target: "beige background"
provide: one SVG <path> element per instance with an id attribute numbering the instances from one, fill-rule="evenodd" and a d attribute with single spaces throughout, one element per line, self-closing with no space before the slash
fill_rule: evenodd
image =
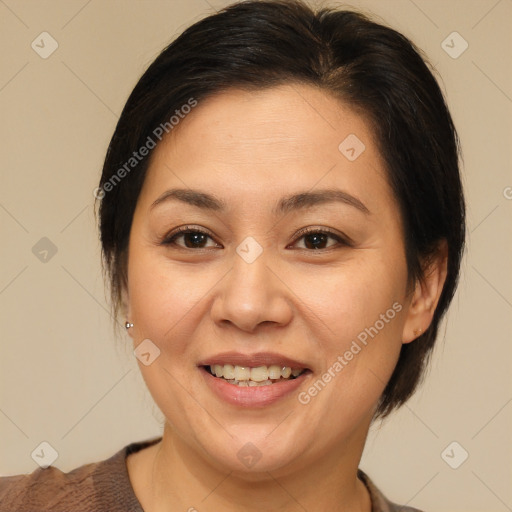
<path id="1" fill-rule="evenodd" d="M 43 1 L 0 0 L 0 64 L 1 156 L 0 219 L 2 238 L 0 277 L 1 344 L 0 367 L 0 475 L 30 472 L 37 467 L 30 454 L 43 441 L 49 442 L 60 455 L 54 465 L 64 470 L 108 457 L 127 443 L 159 435 L 161 418 L 145 388 L 127 340 L 114 341 L 101 277 L 99 248 L 93 212 L 93 196 L 108 141 L 129 92 L 146 66 L 173 37 L 193 22 L 229 3 L 215 0 Z M 425 385 L 407 405 L 382 426 L 374 426 L 361 465 L 391 499 L 435 512 L 512 511 L 512 440 L 511 323 L 512 311 L 511 230 L 512 196 L 511 153 L 512 131 L 511 0 L 360 0 L 350 5 L 373 13 L 414 40 L 424 50 L 438 70 L 463 144 L 469 228 L 468 251 L 464 264 L 462 280 Z M 458 470 L 447 466 L 440 453 L 455 440 L 470 454 Z M 30 46 L 42 31 L 48 31 L 60 46 L 48 59 L 42 59 Z M 455 30 L 470 44 L 456 60 L 443 51 L 442 42 Z M 31 249 L 44 236 L 57 247 L 57 253 L 42 263 Z"/>

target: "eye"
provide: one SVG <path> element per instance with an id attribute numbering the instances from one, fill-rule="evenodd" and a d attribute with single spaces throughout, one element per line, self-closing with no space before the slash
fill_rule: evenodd
<path id="1" fill-rule="evenodd" d="M 184 226 L 175 230 L 165 237 L 166 238 L 162 241 L 162 245 L 171 246 L 175 246 L 188 249 L 201 249 L 213 247 L 221 247 L 213 239 L 210 234 L 205 231 L 196 228 L 192 228 L 189 226 Z M 209 240 L 212 242 L 209 245 Z"/>
<path id="2" fill-rule="evenodd" d="M 296 239 L 293 245 L 298 245 L 298 249 L 315 250 L 322 250 L 329 249 L 336 246 L 347 246 L 351 245 L 348 239 L 338 234 L 326 229 L 312 228 L 305 228 L 300 230 Z M 301 246 L 300 241 L 302 241 L 302 246 Z"/>
<path id="3" fill-rule="evenodd" d="M 304 228 L 298 232 L 294 243 L 289 246 L 307 250 L 324 250 L 339 246 L 351 246 L 351 240 L 327 229 L 313 228 Z M 187 226 L 183 226 L 168 234 L 162 242 L 162 245 L 171 246 L 187 249 L 205 249 L 214 247 L 221 248 L 222 246 L 216 242 L 209 233 L 198 228 Z"/>

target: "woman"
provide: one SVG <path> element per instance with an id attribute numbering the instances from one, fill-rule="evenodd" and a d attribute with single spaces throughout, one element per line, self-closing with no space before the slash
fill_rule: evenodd
<path id="1" fill-rule="evenodd" d="M 417 49 L 403 36 L 354 12 L 330 10 L 315 12 L 299 1 L 249 1 L 234 5 L 193 25 L 159 55 L 141 78 L 127 102 L 110 143 L 98 190 L 101 241 L 116 316 L 123 319 L 147 386 L 166 419 L 162 437 L 131 444 L 107 460 L 83 466 L 66 475 L 54 467 L 0 480 L 2 510 L 92 510 L 129 511 L 279 510 L 386 511 L 414 509 L 393 505 L 358 467 L 370 424 L 403 404 L 417 387 L 456 286 L 464 239 L 464 204 L 459 174 L 457 136 L 440 89 Z"/>

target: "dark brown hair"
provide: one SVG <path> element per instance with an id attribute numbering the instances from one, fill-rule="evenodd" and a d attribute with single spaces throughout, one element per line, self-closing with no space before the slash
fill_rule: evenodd
<path id="1" fill-rule="evenodd" d="M 121 292 L 126 282 L 127 249 L 133 215 L 151 155 L 141 157 L 128 168 L 126 164 L 140 148 L 148 145 L 149 137 L 154 141 L 156 128 L 171 126 L 170 120 L 183 106 L 231 88 L 260 89 L 287 83 L 309 84 L 321 88 L 362 113 L 371 122 L 381 154 L 387 164 L 388 178 L 401 211 L 405 235 L 404 241 L 410 283 L 422 278 L 424 270 L 422 263 L 435 253 L 440 241 L 446 240 L 448 248 L 448 268 L 446 281 L 430 327 L 418 340 L 402 346 L 398 363 L 382 395 L 376 417 L 383 417 L 408 399 L 420 381 L 437 335 L 439 324 L 453 296 L 457 283 L 465 236 L 465 207 L 459 171 L 459 146 L 456 132 L 439 86 L 419 50 L 403 35 L 357 12 L 324 8 L 316 12 L 301 1 L 264 0 L 237 3 L 194 24 L 163 50 L 142 76 L 127 101 L 109 145 L 97 194 L 99 201 L 99 224 L 105 269 L 109 279 L 115 318 L 119 311 Z"/>

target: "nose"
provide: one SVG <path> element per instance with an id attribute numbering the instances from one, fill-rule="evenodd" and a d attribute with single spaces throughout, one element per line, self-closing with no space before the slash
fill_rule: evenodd
<path id="1" fill-rule="evenodd" d="M 246 332 L 254 332 L 263 325 L 267 326 L 272 325 L 281 327 L 287 325 L 292 319 L 293 311 L 290 291 L 285 282 L 270 265 L 264 251 L 254 262 L 248 263 L 237 254 L 234 255 L 234 263 L 232 269 L 221 282 L 211 306 L 211 315 L 214 322 L 220 326 L 232 325 Z"/>

